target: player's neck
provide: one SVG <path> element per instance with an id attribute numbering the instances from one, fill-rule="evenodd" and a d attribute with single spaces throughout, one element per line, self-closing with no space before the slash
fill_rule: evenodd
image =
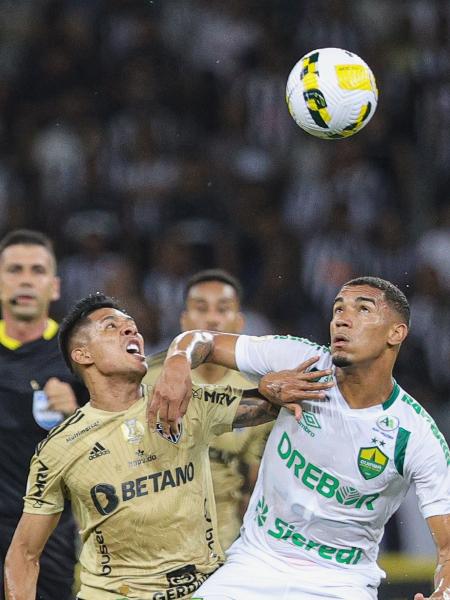
<path id="1" fill-rule="evenodd" d="M 106 377 L 101 375 L 95 378 L 89 377 L 85 381 L 90 394 L 90 405 L 94 408 L 111 412 L 119 412 L 124 411 L 131 407 L 141 396 L 141 387 L 140 382 L 132 381 L 124 381 L 123 377 Z"/>
<path id="2" fill-rule="evenodd" d="M 389 397 L 393 388 L 392 369 L 378 368 L 373 364 L 367 368 L 359 366 L 352 368 L 336 368 L 336 377 L 339 390 L 345 399 L 350 408 L 358 409 L 367 408 L 384 403 Z"/>
<path id="3" fill-rule="evenodd" d="M 228 369 L 224 367 L 217 365 L 206 363 L 202 364 L 193 371 L 195 380 L 195 374 L 204 381 L 209 384 L 214 384 L 221 380 L 227 375 Z"/>
<path id="4" fill-rule="evenodd" d="M 2 315 L 5 326 L 5 332 L 7 336 L 23 344 L 34 341 L 42 337 L 48 324 L 48 315 L 44 315 L 38 319 L 29 321 L 18 320 L 12 316 L 6 309 Z"/>

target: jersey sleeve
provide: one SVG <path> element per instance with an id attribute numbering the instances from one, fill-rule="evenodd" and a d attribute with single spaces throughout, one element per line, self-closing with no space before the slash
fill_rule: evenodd
<path id="1" fill-rule="evenodd" d="M 259 337 L 240 335 L 237 341 L 235 353 L 237 368 L 254 381 L 268 373 L 288 369 L 293 369 L 306 360 L 315 356 L 320 358 L 314 366 L 319 370 L 329 367 L 331 360 L 329 350 L 304 338 L 300 338 L 289 336 L 265 336 Z"/>
<path id="2" fill-rule="evenodd" d="M 433 421 L 430 427 L 424 427 L 420 435 L 416 435 L 411 447 L 406 449 L 405 471 L 415 483 L 420 511 L 425 519 L 432 516 L 450 514 L 450 453 L 444 438 Z"/>
<path id="3" fill-rule="evenodd" d="M 241 400 L 243 391 L 240 389 L 229 386 L 207 385 L 194 385 L 191 404 L 201 421 L 205 441 L 209 443 L 214 436 L 223 434 L 232 430 L 232 425 Z"/>
<path id="4" fill-rule="evenodd" d="M 28 479 L 26 494 L 24 497 L 24 512 L 28 513 L 48 515 L 58 513 L 63 511 L 65 498 L 64 491 L 64 485 L 62 477 L 63 466 L 51 454 L 47 446 L 46 451 L 41 454 L 36 454 L 32 457 Z"/>
<path id="5" fill-rule="evenodd" d="M 245 447 L 242 457 L 243 462 L 249 465 L 256 464 L 260 462 L 268 436 L 273 426 L 273 422 L 271 422 L 250 428 L 250 434 L 248 442 Z"/>

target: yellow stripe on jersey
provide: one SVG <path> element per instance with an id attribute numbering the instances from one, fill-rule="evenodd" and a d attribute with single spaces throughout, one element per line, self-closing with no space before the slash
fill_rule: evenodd
<path id="1" fill-rule="evenodd" d="M 11 337 L 6 333 L 6 326 L 4 320 L 0 320 L 0 344 L 7 348 L 11 350 L 16 350 L 22 346 L 22 342 Z M 42 335 L 43 339 L 49 340 L 53 338 L 56 334 L 58 330 L 58 324 L 52 319 L 48 319 L 46 327 Z"/>

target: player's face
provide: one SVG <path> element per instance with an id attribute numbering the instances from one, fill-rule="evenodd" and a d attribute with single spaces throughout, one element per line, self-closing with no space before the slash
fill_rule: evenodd
<path id="1" fill-rule="evenodd" d="M 129 377 L 131 381 L 141 378 L 145 373 L 147 369 L 144 352 L 144 340 L 132 318 L 119 310 L 111 308 L 101 308 L 91 313 L 88 318 L 90 322 L 87 332 L 87 340 L 85 344 L 85 351 L 88 355 L 89 359 L 103 375 L 124 375 Z"/>
<path id="2" fill-rule="evenodd" d="M 40 245 L 17 244 L 6 247 L 0 257 L 0 297 L 3 313 L 11 315 L 15 319 L 23 321 L 34 321 L 47 316 L 50 302 L 59 298 L 59 280 L 55 274 L 54 258 L 45 247 Z"/>
<path id="3" fill-rule="evenodd" d="M 235 290 L 231 285 L 216 281 L 201 282 L 191 287 L 189 291 L 186 303 L 186 307 L 181 316 L 181 327 L 183 331 L 194 329 L 204 329 L 229 333 L 239 333 L 243 326 L 243 318 L 239 308 L 239 301 Z"/>
<path id="4" fill-rule="evenodd" d="M 333 309 L 333 316 L 330 327 L 332 362 L 339 367 L 347 367 L 355 365 L 369 364 L 381 356 L 388 348 L 394 325 L 396 321 L 394 312 L 385 301 L 384 292 L 366 285 L 359 286 L 344 286 L 336 297 Z"/>

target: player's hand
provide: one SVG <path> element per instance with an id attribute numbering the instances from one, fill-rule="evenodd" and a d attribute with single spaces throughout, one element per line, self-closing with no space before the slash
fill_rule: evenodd
<path id="1" fill-rule="evenodd" d="M 450 589 L 449 591 L 448 587 L 445 591 L 445 589 L 441 591 L 437 590 L 430 595 L 432 596 L 426 597 L 421 593 L 417 593 L 414 597 L 414 600 L 447 600 Z"/>
<path id="2" fill-rule="evenodd" d="M 66 383 L 55 377 L 51 377 L 46 383 L 43 389 L 48 399 L 48 409 L 56 411 L 63 413 L 66 416 L 73 414 L 78 408 L 76 397 L 70 384 Z"/>
<path id="3" fill-rule="evenodd" d="M 163 368 L 155 385 L 147 416 L 150 430 L 155 430 L 157 421 L 159 414 L 159 421 L 165 433 L 177 433 L 179 420 L 186 412 L 192 393 L 192 382 L 190 365 L 185 356 L 181 354 L 175 354 L 166 359 Z"/>
<path id="4" fill-rule="evenodd" d="M 306 400 L 324 400 L 327 390 L 334 386 L 334 381 L 328 381 L 322 382 L 317 380 L 331 375 L 332 371 L 329 369 L 310 372 L 306 370 L 319 360 L 319 355 L 309 359 L 300 364 L 297 368 L 290 370 L 286 370 L 270 373 L 262 377 L 259 384 L 259 392 L 265 396 L 271 403 L 284 407 L 293 412 L 297 422 L 301 419 L 302 414 L 301 401 Z"/>

